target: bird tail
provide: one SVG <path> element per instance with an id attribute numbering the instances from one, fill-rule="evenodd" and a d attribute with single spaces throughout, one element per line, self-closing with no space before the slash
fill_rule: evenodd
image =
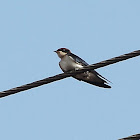
<path id="1" fill-rule="evenodd" d="M 95 85 L 99 87 L 107 88 L 111 88 L 112 87 L 104 83 L 98 83 L 90 81 L 84 81 L 90 84 Z"/>
<path id="2" fill-rule="evenodd" d="M 109 86 L 105 80 L 98 78 L 100 77 L 95 77 L 94 81 L 93 79 L 88 79 L 85 77 L 78 77 L 81 75 L 79 74 L 75 76 L 73 76 L 73 77 L 78 80 L 81 81 L 83 81 L 96 86 L 106 88 L 111 88 L 111 86 Z"/>
<path id="3" fill-rule="evenodd" d="M 97 76 L 97 72 L 95 71 L 91 71 L 89 72 L 88 70 L 87 72 L 81 73 L 74 76 L 72 76 L 78 80 L 86 82 L 93 85 L 105 88 L 111 88 L 111 86 L 109 86 L 106 80 L 105 81 L 105 77 L 104 79 L 102 78 L 100 77 L 102 76 L 98 76 L 99 74 Z"/>

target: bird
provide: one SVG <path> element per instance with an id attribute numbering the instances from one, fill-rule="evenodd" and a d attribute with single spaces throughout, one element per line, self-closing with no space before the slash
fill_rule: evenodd
<path id="1" fill-rule="evenodd" d="M 72 53 L 69 49 L 65 48 L 61 48 L 53 52 L 56 52 L 58 56 L 61 60 L 60 59 L 59 65 L 62 70 L 64 73 L 67 72 L 74 70 L 77 70 L 89 65 L 89 64 L 82 59 L 78 56 Z M 82 73 L 78 74 L 77 74 L 73 76 L 72 77 L 80 81 L 83 81 L 96 86 L 104 88 L 110 88 L 112 87 L 108 85 L 108 82 L 111 82 L 105 78 L 99 74 L 99 73 L 94 70 L 88 70 Z"/>

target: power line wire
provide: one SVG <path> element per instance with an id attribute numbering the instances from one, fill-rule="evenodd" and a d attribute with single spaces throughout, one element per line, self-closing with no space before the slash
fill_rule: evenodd
<path id="1" fill-rule="evenodd" d="M 50 77 L 37 81 L 27 84 L 14 88 L 12 88 L 12 89 L 0 92 L 0 98 L 3 97 L 13 94 L 26 90 L 36 87 L 46 84 L 56 81 L 63 79 L 67 77 L 73 76 L 79 73 L 81 73 L 88 70 L 91 70 L 99 68 L 112 64 L 128 59 L 132 58 L 133 57 L 139 56 L 140 54 L 140 50 L 139 50 L 126 54 L 116 57 L 103 61 L 101 61 L 101 62 L 86 66 L 83 68 L 79 70 L 69 72 L 65 73 L 63 73 Z"/>
<path id="2" fill-rule="evenodd" d="M 124 138 L 118 140 L 140 140 L 140 134 L 137 134 Z"/>

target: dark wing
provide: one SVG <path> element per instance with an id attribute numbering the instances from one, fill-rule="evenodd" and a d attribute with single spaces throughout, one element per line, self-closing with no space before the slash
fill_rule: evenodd
<path id="1" fill-rule="evenodd" d="M 95 74 L 99 77 L 106 83 L 110 82 L 111 84 L 112 82 L 107 79 L 94 70 L 93 69 L 94 73 Z M 107 81 L 108 81 L 109 82 L 107 82 Z"/>
<path id="2" fill-rule="evenodd" d="M 83 66 L 88 66 L 89 64 L 82 59 L 76 55 L 72 53 L 67 54 L 72 57 L 76 63 L 78 63 L 82 65 Z M 101 79 L 106 83 L 107 83 L 107 81 L 111 83 L 111 82 L 104 77 L 94 70 L 90 70 L 90 72 L 94 73 L 97 77 Z"/>
<path id="3" fill-rule="evenodd" d="M 76 63 L 78 63 L 82 65 L 83 66 L 85 66 L 90 65 L 82 59 L 76 55 L 72 53 L 67 54 L 72 57 Z"/>

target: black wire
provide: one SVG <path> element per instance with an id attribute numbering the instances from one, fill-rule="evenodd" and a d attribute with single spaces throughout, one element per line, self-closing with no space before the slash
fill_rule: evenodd
<path id="1" fill-rule="evenodd" d="M 140 140 L 140 134 L 135 134 L 137 135 L 134 135 L 124 138 L 118 140 Z"/>
<path id="2" fill-rule="evenodd" d="M 14 88 L 12 88 L 12 89 L 0 92 L 0 98 L 3 97 L 13 94 L 26 90 L 36 87 L 46 84 L 56 81 L 63 79 L 67 77 L 73 76 L 79 73 L 81 73 L 88 70 L 91 70 L 99 68 L 112 64 L 117 63 L 117 62 L 125 60 L 140 55 L 140 50 L 139 50 L 126 54 L 116 57 L 103 61 L 101 61 L 101 62 L 90 65 L 87 66 L 81 69 L 76 71 L 72 71 L 67 73 L 63 73 L 50 77 L 37 81 L 27 84 Z"/>

